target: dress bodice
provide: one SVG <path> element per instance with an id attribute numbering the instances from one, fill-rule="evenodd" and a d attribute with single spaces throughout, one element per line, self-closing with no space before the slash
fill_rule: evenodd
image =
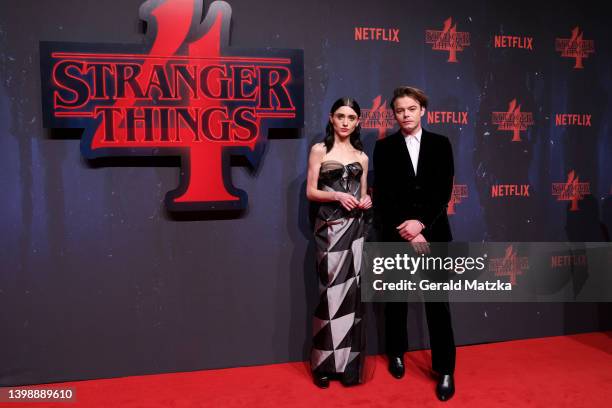
<path id="1" fill-rule="evenodd" d="M 363 169 L 360 163 L 356 161 L 345 165 L 340 162 L 333 160 L 326 160 L 321 163 L 318 184 L 319 182 L 319 189 L 326 191 L 337 191 L 349 193 L 359 199 L 361 194 L 361 177 L 363 173 Z"/>
<path id="2" fill-rule="evenodd" d="M 318 182 L 318 189 L 330 192 L 343 192 L 351 194 L 358 200 L 361 198 L 361 177 L 363 173 L 363 169 L 360 163 L 356 161 L 345 165 L 343 163 L 333 160 L 326 160 L 321 163 Z M 349 212 L 345 210 L 338 201 L 319 203 L 318 217 L 323 220 L 330 221 L 338 219 L 342 217 L 352 217 L 359 216 L 363 211 L 357 208 Z"/>

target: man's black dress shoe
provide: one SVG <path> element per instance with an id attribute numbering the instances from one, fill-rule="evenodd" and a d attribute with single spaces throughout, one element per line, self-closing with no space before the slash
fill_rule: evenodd
<path id="1" fill-rule="evenodd" d="M 405 372 L 405 368 L 404 364 L 403 355 L 397 356 L 388 356 L 389 362 L 388 370 L 395 379 L 400 379 L 404 376 Z"/>
<path id="2" fill-rule="evenodd" d="M 313 374 L 313 380 L 314 384 L 320 388 L 324 389 L 329 388 L 330 380 L 328 376 L 319 374 Z"/>
<path id="3" fill-rule="evenodd" d="M 436 387 L 436 392 L 437 398 L 441 401 L 446 401 L 452 398 L 455 392 L 455 388 L 453 375 L 440 375 Z"/>

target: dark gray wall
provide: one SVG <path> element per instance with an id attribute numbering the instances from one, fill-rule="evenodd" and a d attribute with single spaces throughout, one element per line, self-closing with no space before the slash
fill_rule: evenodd
<path id="1" fill-rule="evenodd" d="M 309 346 L 310 321 L 317 290 L 304 187 L 309 146 L 320 139 L 330 104 L 340 95 L 353 95 L 367 109 L 378 94 L 385 100 L 398 84 L 414 84 L 429 92 L 432 110 L 470 112 L 468 126 L 431 125 L 429 129 L 449 135 L 455 149 L 457 184 L 467 184 L 470 193 L 451 218 L 456 240 L 604 240 L 611 227 L 612 140 L 610 136 L 611 34 L 602 12 L 590 2 L 539 5 L 532 2 L 479 1 L 412 3 L 401 1 L 262 1 L 232 0 L 233 20 L 231 45 L 242 48 L 303 48 L 305 52 L 305 125 L 301 138 L 270 140 L 259 168 L 252 172 L 237 166 L 232 171 L 234 185 L 249 192 L 249 207 L 243 217 L 220 219 L 170 217 L 163 205 L 164 194 L 178 185 L 177 166 L 95 166 L 80 157 L 78 132 L 43 130 L 41 123 L 38 41 L 43 40 L 138 44 L 144 39 L 138 17 L 139 0 L 107 1 L 1 1 L 0 6 L 0 190 L 3 194 L 0 213 L 0 385 L 34 383 L 304 360 Z M 457 304 L 453 310 L 458 344 L 469 344 L 612 328 L 610 304 Z M 424 41 L 425 29 L 439 29 L 450 15 L 461 30 L 471 32 L 471 46 L 458 54 L 459 64 L 446 63 L 447 53 L 434 52 Z M 505 110 L 513 97 L 522 101 L 524 111 L 534 112 L 535 123 L 517 146 L 490 124 L 490 111 Z M 581 202 L 581 212 L 574 214 L 550 195 L 551 183 L 565 181 L 571 168 L 591 183 L 591 196 Z M 595 39 L 596 52 L 584 61 L 585 70 L 572 70 L 572 59 L 561 58 L 554 48 L 555 37 L 568 37 L 574 26 L 580 26 L 586 39 Z M 400 28 L 400 43 L 353 41 L 355 26 Z M 531 183 L 531 199 L 492 200 L 489 193 L 491 183 Z M 490 39 L 496 34 L 534 36 L 535 52 L 493 49 Z M 556 128 L 550 118 L 555 113 L 592 113 L 595 122 L 591 128 Z M 426 333 L 420 305 L 411 305 L 411 348 L 426 347 Z M 381 329 L 373 306 L 370 318 L 370 351 L 379 352 Z M 375 129 L 363 131 L 364 144 L 370 154 L 378 133 Z"/>

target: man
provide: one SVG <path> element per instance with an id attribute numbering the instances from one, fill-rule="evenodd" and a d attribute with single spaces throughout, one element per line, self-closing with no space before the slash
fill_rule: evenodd
<path id="1" fill-rule="evenodd" d="M 446 211 L 452 192 L 454 168 L 451 144 L 446 137 L 422 129 L 421 120 L 427 108 L 428 98 L 421 90 L 411 87 L 400 87 L 395 90 L 390 104 L 400 128 L 398 132 L 376 142 L 374 153 L 374 204 L 381 226 L 381 237 L 383 241 L 401 242 L 410 241 L 417 250 L 428 242 L 450 242 L 452 237 Z M 432 369 L 439 376 L 435 394 L 442 402 L 450 399 L 454 393 L 455 345 L 448 302 L 424 302 L 429 330 L 432 358 Z M 407 348 L 407 303 L 385 303 L 385 318 L 386 352 L 389 359 L 389 371 L 396 378 L 401 379 L 405 372 L 403 355 Z"/>

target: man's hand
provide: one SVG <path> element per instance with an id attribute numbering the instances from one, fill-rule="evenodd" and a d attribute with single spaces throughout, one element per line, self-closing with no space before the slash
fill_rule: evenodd
<path id="1" fill-rule="evenodd" d="M 427 254 L 427 256 L 430 252 L 429 244 L 422 234 L 418 234 L 415 238 L 410 241 L 413 248 L 418 254 Z"/>
<path id="2" fill-rule="evenodd" d="M 407 220 L 403 222 L 403 223 L 396 227 L 399 233 L 402 238 L 408 241 L 412 241 L 415 237 L 419 235 L 423 229 L 422 223 L 417 220 L 411 219 L 413 220 Z"/>

